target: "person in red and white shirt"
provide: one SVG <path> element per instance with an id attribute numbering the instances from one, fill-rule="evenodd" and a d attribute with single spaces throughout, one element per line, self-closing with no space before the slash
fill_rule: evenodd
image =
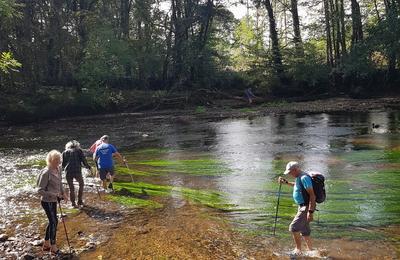
<path id="1" fill-rule="evenodd" d="M 101 138 L 97 140 L 91 145 L 91 147 L 89 149 L 90 152 L 92 153 L 94 162 L 95 162 L 96 168 L 96 176 L 98 176 L 98 172 L 99 173 L 97 161 L 95 159 L 95 152 L 98 146 L 100 146 L 103 142 Z"/>

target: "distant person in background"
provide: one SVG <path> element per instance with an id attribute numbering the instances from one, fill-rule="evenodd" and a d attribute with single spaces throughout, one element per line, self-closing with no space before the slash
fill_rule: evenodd
<path id="1" fill-rule="evenodd" d="M 254 98 L 256 98 L 256 97 L 253 93 L 251 88 L 247 88 L 245 91 L 245 94 L 249 104 L 251 104 L 252 103 Z"/>
<path id="2" fill-rule="evenodd" d="M 108 187 L 112 192 L 113 188 L 114 166 L 113 157 L 114 155 L 118 157 L 122 163 L 126 163 L 126 161 L 123 157 L 112 144 L 109 144 L 109 135 L 105 135 L 101 137 L 102 144 L 99 145 L 94 153 L 94 157 L 98 164 L 100 176 L 103 186 L 106 191 L 107 187 L 107 179 L 109 178 L 110 183 L 109 183 Z"/>
<path id="3" fill-rule="evenodd" d="M 38 192 L 41 196 L 41 204 L 47 216 L 49 222 L 46 228 L 45 239 L 42 249 L 44 251 L 50 251 L 54 255 L 60 255 L 60 252 L 56 245 L 56 235 L 58 222 L 57 215 L 57 204 L 58 200 L 63 199 L 67 201 L 68 197 L 63 188 L 62 181 L 61 169 L 60 165 L 61 161 L 61 153 L 55 150 L 51 150 L 47 155 L 46 160 L 47 167 L 43 169 L 39 175 L 37 180 Z"/>
<path id="4" fill-rule="evenodd" d="M 62 166 L 66 174 L 66 178 L 70 191 L 70 197 L 71 203 L 74 208 L 81 207 L 83 206 L 83 196 L 84 182 L 82 174 L 82 166 L 90 170 L 92 169 L 88 164 L 78 141 L 74 140 L 69 142 L 65 146 L 65 150 L 62 154 L 63 161 L 62 162 Z M 75 200 L 75 193 L 73 181 L 75 179 L 79 183 L 78 198 L 78 205 L 76 205 Z"/>

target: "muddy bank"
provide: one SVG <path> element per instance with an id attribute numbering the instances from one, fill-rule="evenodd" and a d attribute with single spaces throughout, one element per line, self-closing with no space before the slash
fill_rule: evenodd
<path id="1" fill-rule="evenodd" d="M 355 99 L 344 97 L 339 97 L 337 98 L 332 98 L 310 101 L 305 101 L 271 100 L 266 102 L 262 100 L 256 100 L 251 104 L 237 100 L 221 100 L 220 102 L 216 102 L 217 107 L 244 108 L 248 108 L 251 110 L 257 110 L 261 112 L 278 113 L 311 113 L 334 112 L 346 112 L 350 111 L 355 112 L 363 112 L 371 110 L 381 110 L 396 109 L 400 108 L 400 97 L 388 97 L 365 99 Z"/>
<path id="2" fill-rule="evenodd" d="M 105 111 L 99 111 L 95 113 L 89 110 L 86 114 L 83 110 L 64 119 L 91 119 L 112 117 L 119 116 L 133 116 L 144 117 L 160 115 L 181 115 L 184 110 L 185 114 L 194 115 L 198 115 L 221 119 L 232 117 L 241 117 L 251 115 L 260 115 L 290 113 L 311 113 L 334 112 L 364 112 L 372 110 L 387 110 L 400 108 L 400 96 L 363 99 L 354 99 L 346 97 L 339 97 L 322 99 L 310 101 L 300 101 L 296 98 L 290 99 L 260 98 L 256 98 L 250 105 L 244 97 L 236 96 L 229 98 L 216 99 L 212 97 L 202 96 L 203 102 L 198 103 L 194 102 L 190 103 L 184 98 L 180 98 L 172 104 L 168 104 L 152 102 L 146 105 L 137 105 L 127 104 L 123 106 Z M 0 120 L 0 125 L 21 124 L 32 122 L 42 121 L 49 118 L 59 119 L 68 114 L 60 113 L 49 117 L 39 117 L 35 120 L 20 118 L 20 120 L 14 121 L 15 117 L 11 120 Z"/>

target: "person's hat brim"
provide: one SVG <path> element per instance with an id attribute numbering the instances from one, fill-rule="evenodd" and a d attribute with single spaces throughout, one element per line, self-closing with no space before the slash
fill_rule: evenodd
<path id="1" fill-rule="evenodd" d="M 290 168 L 289 170 L 285 170 L 283 174 L 286 175 L 288 175 L 290 171 Z"/>

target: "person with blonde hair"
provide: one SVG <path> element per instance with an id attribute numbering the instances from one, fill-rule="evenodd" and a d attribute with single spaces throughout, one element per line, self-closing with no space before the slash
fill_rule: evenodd
<path id="1" fill-rule="evenodd" d="M 78 141 L 72 140 L 65 145 L 65 150 L 62 154 L 62 166 L 66 174 L 66 179 L 69 187 L 70 193 L 70 199 L 71 203 L 74 208 L 81 207 L 83 206 L 83 196 L 84 182 L 82 174 L 82 166 L 90 170 L 92 169 L 88 164 Z M 76 205 L 75 198 L 75 188 L 73 183 L 74 179 L 79 183 L 78 196 L 78 206 Z"/>
<path id="2" fill-rule="evenodd" d="M 68 198 L 63 188 L 62 181 L 61 169 L 60 165 L 61 161 L 61 153 L 56 150 L 52 150 L 47 154 L 46 159 L 47 166 L 43 169 L 39 175 L 37 180 L 38 192 L 41 196 L 41 204 L 46 214 L 49 221 L 46 230 L 44 243 L 42 247 L 43 251 L 50 251 L 54 255 L 59 255 L 60 252 L 56 245 L 56 235 L 58 222 L 57 215 L 57 202 L 62 199 L 67 200 Z"/>

